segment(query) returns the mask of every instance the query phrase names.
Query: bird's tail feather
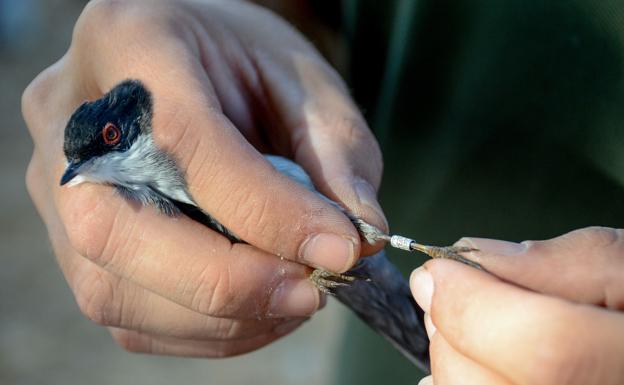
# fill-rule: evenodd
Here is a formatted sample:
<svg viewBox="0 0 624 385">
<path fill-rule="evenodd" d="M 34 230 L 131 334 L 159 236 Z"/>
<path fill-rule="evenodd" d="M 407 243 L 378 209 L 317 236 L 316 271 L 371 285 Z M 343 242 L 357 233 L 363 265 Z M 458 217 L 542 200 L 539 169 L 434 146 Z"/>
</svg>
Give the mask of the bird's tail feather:
<svg viewBox="0 0 624 385">
<path fill-rule="evenodd" d="M 430 371 L 429 342 L 424 324 L 424 313 L 415 302 L 411 294 L 407 281 L 394 265 L 387 259 L 384 250 L 373 256 L 361 258 L 359 262 L 352 270 L 347 273 L 366 278 L 356 280 L 350 285 L 334 289 L 334 294 L 337 299 L 351 309 L 366 323 L 374 330 L 386 338 L 411 361 L 426 372 Z"/>
</svg>

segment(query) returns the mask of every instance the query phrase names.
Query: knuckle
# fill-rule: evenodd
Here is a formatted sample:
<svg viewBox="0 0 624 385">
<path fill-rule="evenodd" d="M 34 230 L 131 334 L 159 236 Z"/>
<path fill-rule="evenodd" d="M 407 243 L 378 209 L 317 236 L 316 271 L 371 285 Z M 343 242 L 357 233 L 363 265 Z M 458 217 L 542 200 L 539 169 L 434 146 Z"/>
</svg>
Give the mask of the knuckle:
<svg viewBox="0 0 624 385">
<path fill-rule="evenodd" d="M 43 98 L 44 91 L 48 91 L 45 88 L 45 83 L 42 79 L 43 74 L 39 74 L 33 81 L 32 80 L 22 93 L 21 100 L 22 113 L 29 127 L 31 126 L 30 121 L 31 121 L 30 117 L 38 105 L 40 105 Z"/>
<path fill-rule="evenodd" d="M 226 358 L 238 355 L 242 353 L 246 352 L 247 349 L 243 349 L 239 347 L 234 344 L 229 344 L 217 347 L 212 351 L 204 355 L 207 357 L 214 358 Z"/>
<path fill-rule="evenodd" d="M 264 240 L 267 244 L 278 244 L 279 230 L 282 226 L 280 217 L 273 214 L 280 211 L 274 208 L 270 198 L 261 194 L 255 194 L 248 190 L 246 193 L 242 193 L 236 206 L 236 217 L 240 218 L 240 230 L 241 237 L 249 239 L 252 237 L 259 237 Z"/>
<path fill-rule="evenodd" d="M 244 341 L 230 341 L 210 344 L 203 347 L 202 352 L 197 356 L 213 358 L 224 358 L 236 356 L 256 350 L 270 342 L 271 341 L 264 341 L 260 340 L 256 336 L 256 341 L 252 342 L 248 340 Z"/>
<path fill-rule="evenodd" d="M 215 206 L 214 212 L 227 219 L 226 227 L 230 228 L 240 238 L 251 242 L 261 240 L 263 244 L 277 245 L 283 229 L 288 226 L 292 229 L 287 216 L 279 214 L 283 212 L 283 204 L 278 202 L 279 196 L 275 191 L 268 191 L 264 189 L 260 191 L 247 183 L 233 180 L 228 188 L 229 192 L 212 198 Z M 226 178 L 225 169 L 222 169 L 223 175 L 216 175 L 215 180 Z"/>
<path fill-rule="evenodd" d="M 52 66 L 42 72 L 33 79 L 24 90 L 21 96 L 21 108 L 23 117 L 29 130 L 33 136 L 39 132 L 39 126 L 37 118 L 41 113 L 42 110 L 52 91 L 55 78 L 56 71 Z"/>
<path fill-rule="evenodd" d="M 589 255 L 596 254 L 596 250 L 603 249 L 622 244 L 622 230 L 604 227 L 594 226 L 581 229 L 575 230 L 555 238 L 544 241 L 528 241 L 522 242 L 534 253 L 544 253 L 546 254 L 556 252 L 559 254 L 569 252 L 573 252 L 577 254 L 585 251 Z"/>
<path fill-rule="evenodd" d="M 39 169 L 40 165 L 36 160 L 34 154 L 28 165 L 25 176 L 25 184 L 29 195 L 37 207 L 42 203 L 36 198 L 40 196 L 36 190 L 38 190 L 41 181 L 39 180 L 38 176 L 40 173 Z"/>
<path fill-rule="evenodd" d="M 364 120 L 359 116 L 349 116 L 339 115 L 334 117 L 328 116 L 324 118 L 328 120 L 325 124 L 328 127 L 332 127 L 335 135 L 345 143 L 352 146 L 361 148 L 363 146 L 372 148 L 371 144 L 376 143 Z"/>
<path fill-rule="evenodd" d="M 106 326 L 118 326 L 120 322 L 120 313 L 119 309 L 115 304 L 115 288 L 116 284 L 103 272 L 95 268 L 83 273 L 74 286 L 74 294 L 79 308 L 82 314 L 91 321 L 99 325 Z"/>
<path fill-rule="evenodd" d="M 533 253 L 537 255 L 541 255 L 543 253 L 548 250 L 546 243 L 549 241 L 536 241 L 531 240 L 527 241 L 522 241 L 521 244 L 525 246 L 527 253 L 529 252 Z"/>
<path fill-rule="evenodd" d="M 232 306 L 236 297 L 232 291 L 231 282 L 231 276 L 229 271 L 215 273 L 211 266 L 204 270 L 200 275 L 198 281 L 199 283 L 194 291 L 191 303 L 192 307 L 202 314 L 217 317 L 231 314 Z"/>
<path fill-rule="evenodd" d="M 44 221 L 48 221 L 49 213 L 48 201 L 49 197 L 46 193 L 45 188 L 46 183 L 43 179 L 42 164 L 35 152 L 34 152 L 25 174 L 25 184 L 29 195 L 37 211 Z"/>
<path fill-rule="evenodd" d="M 218 339 L 226 340 L 237 337 L 240 333 L 240 329 L 238 328 L 238 324 L 236 320 L 232 319 L 224 318 L 219 318 L 217 322 L 216 329 L 214 337 Z"/>
<path fill-rule="evenodd" d="M 111 30 L 114 28 L 116 17 L 121 7 L 127 6 L 131 1 L 125 2 L 113 0 L 96 0 L 88 3 L 79 17 L 73 31 L 72 42 L 72 46 L 76 46 L 80 47 L 85 46 L 88 40 L 89 42 L 98 36 L 98 32 L 102 32 L 106 24 Z"/>
<path fill-rule="evenodd" d="M 584 244 L 586 244 L 590 247 L 599 247 L 603 248 L 609 247 L 616 243 L 621 241 L 621 230 L 617 230 L 612 228 L 604 227 L 594 226 L 583 229 L 577 231 L 581 238 Z"/>
<path fill-rule="evenodd" d="M 346 123 L 350 129 L 350 138 L 360 147 L 369 152 L 369 156 L 376 162 L 381 162 L 382 160 L 381 151 L 376 139 L 366 124 L 361 118 L 347 120 Z"/>
<path fill-rule="evenodd" d="M 149 338 L 135 332 L 123 330 L 119 330 L 112 333 L 113 339 L 117 345 L 127 352 L 134 353 L 138 353 L 153 354 L 153 347 Z"/>
<path fill-rule="evenodd" d="M 92 49 L 92 43 L 104 45 L 109 44 L 115 40 L 129 42 L 130 40 L 135 41 L 139 37 L 144 40 L 150 38 L 156 32 L 161 29 L 164 22 L 163 17 L 166 17 L 177 10 L 167 2 L 159 1 L 150 3 L 150 7 L 146 7 L 145 1 L 135 0 L 96 0 L 89 3 L 85 8 L 79 18 L 74 29 L 72 42 L 85 49 Z M 115 35 L 115 39 L 110 38 Z"/>
<path fill-rule="evenodd" d="M 164 94 L 160 110 L 154 117 L 154 140 L 160 148 L 167 152 L 175 155 L 179 166 L 185 171 L 188 181 L 199 191 L 210 188 L 218 178 L 226 178 L 231 179 L 231 175 L 226 173 L 230 170 L 223 168 L 223 163 L 218 161 L 218 153 L 215 149 L 215 145 L 210 133 L 221 129 L 224 119 L 220 114 L 210 110 L 210 103 L 202 91 L 190 86 L 185 88 L 186 95 L 182 98 L 173 98 Z"/>
<path fill-rule="evenodd" d="M 123 226 L 118 219 L 121 211 L 120 207 L 111 207 L 110 203 L 111 197 L 103 196 L 93 191 L 93 186 L 81 186 L 79 191 L 72 194 L 71 198 L 64 201 L 59 208 L 70 244 L 78 253 L 99 265 L 105 267 L 112 261 L 120 248 L 126 243 L 123 238 L 128 239 L 130 231 L 117 231 L 119 226 Z"/>
<path fill-rule="evenodd" d="M 117 28 L 125 22 L 131 13 L 132 9 L 136 7 L 136 0 L 96 0 L 88 3 L 79 18 L 76 26 L 79 33 L 84 32 L 106 32 Z"/>
<path fill-rule="evenodd" d="M 380 182 L 383 171 L 383 159 L 380 147 L 374 136 L 363 119 L 359 116 L 342 116 L 331 119 L 329 123 L 335 130 L 336 136 L 346 148 L 351 156 L 352 160 L 364 175 L 363 176 L 377 184 Z M 365 154 L 366 161 L 362 162 L 362 154 Z"/>
<path fill-rule="evenodd" d="M 188 112 L 191 110 L 196 111 L 202 107 L 194 106 L 188 106 L 188 111 L 184 108 L 178 108 L 177 101 L 168 99 L 163 103 L 162 107 L 154 117 L 154 128 L 153 135 L 155 141 L 163 150 L 178 156 L 180 164 L 188 169 L 191 165 L 198 164 L 197 169 L 191 171 L 198 174 L 205 167 L 214 165 L 210 163 L 211 158 L 202 149 L 207 145 L 203 141 L 203 136 L 201 131 L 196 128 L 202 126 L 194 115 Z M 191 172 L 190 168 L 187 172 Z"/>
</svg>

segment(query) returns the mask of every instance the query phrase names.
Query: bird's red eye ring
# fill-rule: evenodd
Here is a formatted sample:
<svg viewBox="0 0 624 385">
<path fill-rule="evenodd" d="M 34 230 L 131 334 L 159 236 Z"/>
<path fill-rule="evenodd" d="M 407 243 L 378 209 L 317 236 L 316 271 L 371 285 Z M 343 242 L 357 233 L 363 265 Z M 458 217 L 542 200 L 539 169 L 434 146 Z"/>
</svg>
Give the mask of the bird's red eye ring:
<svg viewBox="0 0 624 385">
<path fill-rule="evenodd" d="M 109 145 L 113 145 L 118 143 L 121 137 L 121 133 L 119 129 L 112 123 L 110 123 L 110 122 L 106 124 L 102 130 L 102 134 L 104 142 Z"/>
</svg>

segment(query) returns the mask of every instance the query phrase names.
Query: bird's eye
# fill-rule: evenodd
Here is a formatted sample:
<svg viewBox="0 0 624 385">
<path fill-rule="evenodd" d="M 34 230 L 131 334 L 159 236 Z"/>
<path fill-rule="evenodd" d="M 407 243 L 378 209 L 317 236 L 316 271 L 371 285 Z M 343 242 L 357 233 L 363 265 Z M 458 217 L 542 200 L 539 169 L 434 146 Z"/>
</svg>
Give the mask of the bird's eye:
<svg viewBox="0 0 624 385">
<path fill-rule="evenodd" d="M 118 143 L 121 137 L 121 133 L 119 129 L 112 123 L 107 123 L 103 129 L 102 130 L 102 134 L 104 142 L 109 145 L 113 145 Z"/>
</svg>

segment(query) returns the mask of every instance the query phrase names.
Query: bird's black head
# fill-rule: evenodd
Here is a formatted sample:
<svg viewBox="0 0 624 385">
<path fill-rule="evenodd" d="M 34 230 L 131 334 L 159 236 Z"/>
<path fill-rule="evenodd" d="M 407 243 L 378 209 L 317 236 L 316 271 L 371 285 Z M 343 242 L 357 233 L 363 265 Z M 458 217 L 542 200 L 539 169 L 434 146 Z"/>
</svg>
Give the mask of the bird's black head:
<svg viewBox="0 0 624 385">
<path fill-rule="evenodd" d="M 140 134 L 151 132 L 152 103 L 150 93 L 140 81 L 134 80 L 128 80 L 119 84 L 101 98 L 91 102 L 85 102 L 73 113 L 65 129 L 64 138 L 64 152 L 69 164 L 61 180 L 61 185 L 67 183 L 77 175 L 80 167 L 87 161 L 114 151 L 121 152 L 128 150 Z"/>
</svg>

